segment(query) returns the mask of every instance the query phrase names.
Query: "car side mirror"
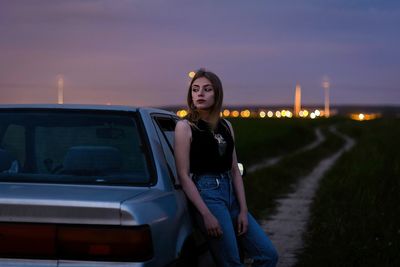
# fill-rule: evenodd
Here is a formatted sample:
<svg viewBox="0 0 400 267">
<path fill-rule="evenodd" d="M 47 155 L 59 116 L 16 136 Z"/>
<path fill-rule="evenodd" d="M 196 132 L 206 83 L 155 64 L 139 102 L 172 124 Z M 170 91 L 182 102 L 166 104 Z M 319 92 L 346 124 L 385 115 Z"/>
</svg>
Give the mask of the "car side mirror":
<svg viewBox="0 0 400 267">
<path fill-rule="evenodd" d="M 243 178 L 246 174 L 246 169 L 242 163 L 238 163 L 238 167 L 241 175 Z"/>
</svg>

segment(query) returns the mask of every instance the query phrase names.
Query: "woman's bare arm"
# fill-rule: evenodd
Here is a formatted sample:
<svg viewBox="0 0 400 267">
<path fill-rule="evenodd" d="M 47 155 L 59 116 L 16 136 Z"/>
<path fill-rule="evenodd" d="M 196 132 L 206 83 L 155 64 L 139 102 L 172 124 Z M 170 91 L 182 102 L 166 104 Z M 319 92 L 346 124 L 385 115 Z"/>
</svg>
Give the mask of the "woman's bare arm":
<svg viewBox="0 0 400 267">
<path fill-rule="evenodd" d="M 232 166 L 231 170 L 232 176 L 233 181 L 232 181 L 235 188 L 236 195 L 238 200 L 240 209 L 240 213 L 238 217 L 238 231 L 239 235 L 245 233 L 247 230 L 248 221 L 247 220 L 247 215 L 248 209 L 246 200 L 245 193 L 242 176 L 241 177 L 240 171 L 238 167 L 238 164 L 235 146 L 233 150 L 232 161 Z M 226 120 L 233 138 L 234 140 L 234 133 L 233 128 L 229 121 Z"/>
<path fill-rule="evenodd" d="M 198 191 L 189 174 L 190 172 L 190 151 L 191 135 L 191 131 L 190 127 L 186 121 L 178 121 L 175 130 L 175 144 L 174 149 L 176 166 L 178 175 L 183 189 L 186 195 L 189 199 L 194 205 L 202 216 L 207 230 L 210 236 L 218 236 L 222 234 L 221 229 L 217 220 L 212 214 L 208 208 L 205 204 Z"/>
</svg>

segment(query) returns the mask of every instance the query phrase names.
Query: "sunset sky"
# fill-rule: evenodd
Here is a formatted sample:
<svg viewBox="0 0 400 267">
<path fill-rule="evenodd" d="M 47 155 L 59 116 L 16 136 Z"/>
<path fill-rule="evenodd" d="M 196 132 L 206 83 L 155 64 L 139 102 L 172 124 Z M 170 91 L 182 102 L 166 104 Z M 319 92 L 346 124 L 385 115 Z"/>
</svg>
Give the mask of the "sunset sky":
<svg viewBox="0 0 400 267">
<path fill-rule="evenodd" d="M 184 104 L 189 79 L 187 75 L 189 71 L 204 67 L 218 74 L 223 82 L 225 93 L 225 105 L 255 104 L 260 105 L 288 104 L 293 102 L 296 82 L 302 86 L 303 104 L 323 104 L 322 80 L 327 76 L 331 84 L 331 104 L 377 104 L 400 105 L 400 1 L 394 0 L 294 0 L 290 1 L 240 0 L 205 0 L 201 1 L 181 0 L 67 0 L 0 0 L 0 103 L 55 103 L 57 99 L 57 75 L 64 75 L 65 103 L 115 104 L 149 106 L 159 106 Z"/>
</svg>

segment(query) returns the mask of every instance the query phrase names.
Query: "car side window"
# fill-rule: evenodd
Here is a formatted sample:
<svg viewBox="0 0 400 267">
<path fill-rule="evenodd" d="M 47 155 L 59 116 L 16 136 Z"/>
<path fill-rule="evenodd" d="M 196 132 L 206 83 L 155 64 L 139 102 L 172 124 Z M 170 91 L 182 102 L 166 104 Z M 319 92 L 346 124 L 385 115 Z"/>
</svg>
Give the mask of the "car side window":
<svg viewBox="0 0 400 267">
<path fill-rule="evenodd" d="M 154 122 L 158 129 L 165 156 L 168 166 L 172 181 L 176 187 L 179 185 L 179 181 L 177 178 L 177 174 L 175 164 L 173 146 L 174 148 L 174 133 L 177 119 L 167 115 L 157 115 L 159 114 L 153 116 Z"/>
<path fill-rule="evenodd" d="M 163 134 L 166 139 L 166 140 L 171 151 L 173 154 L 174 140 L 174 133 L 176 124 L 176 120 L 170 117 L 155 117 L 156 122 Z"/>
</svg>

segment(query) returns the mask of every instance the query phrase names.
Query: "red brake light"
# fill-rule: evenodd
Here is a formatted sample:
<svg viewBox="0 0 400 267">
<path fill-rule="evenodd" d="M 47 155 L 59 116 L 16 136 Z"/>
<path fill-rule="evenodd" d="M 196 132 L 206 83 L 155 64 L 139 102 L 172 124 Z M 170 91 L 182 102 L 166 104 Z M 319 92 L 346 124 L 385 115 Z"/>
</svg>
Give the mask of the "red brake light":
<svg viewBox="0 0 400 267">
<path fill-rule="evenodd" d="M 18 224 L 6 223 L 0 225 L 0 257 L 17 258 L 60 259 L 104 261 L 144 261 L 152 258 L 153 252 L 151 234 L 149 226 L 140 226 L 120 227 L 89 225 L 61 225 L 39 224 Z"/>
<path fill-rule="evenodd" d="M 55 226 L 47 225 L 29 225 L 29 228 L 24 224 L 0 224 L 0 256 L 3 257 L 17 258 L 21 257 L 44 258 L 49 258 L 54 257 L 55 251 Z"/>
<path fill-rule="evenodd" d="M 59 228 L 58 235 L 59 251 L 63 258 L 70 259 L 77 259 L 75 258 L 90 260 L 97 259 L 113 261 L 144 261 L 152 258 L 152 244 L 149 226 L 141 226 L 131 227 L 126 229 L 122 228 L 113 229 L 102 227 L 93 228 L 77 226 L 78 227 L 64 226 Z"/>
</svg>

